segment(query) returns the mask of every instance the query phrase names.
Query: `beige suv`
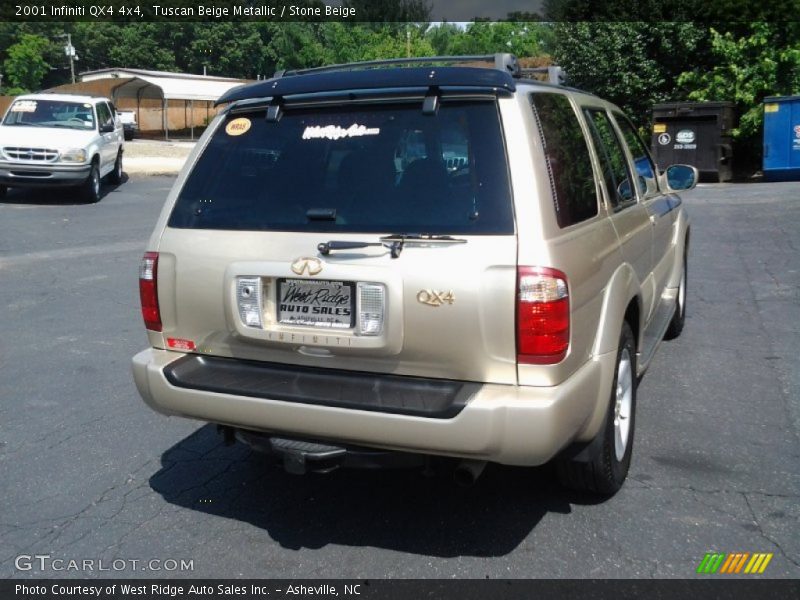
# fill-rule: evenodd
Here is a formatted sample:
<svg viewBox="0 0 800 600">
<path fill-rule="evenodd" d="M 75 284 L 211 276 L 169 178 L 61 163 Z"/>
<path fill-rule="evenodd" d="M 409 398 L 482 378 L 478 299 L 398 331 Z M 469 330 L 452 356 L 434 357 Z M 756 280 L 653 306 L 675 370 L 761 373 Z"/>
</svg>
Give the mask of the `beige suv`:
<svg viewBox="0 0 800 600">
<path fill-rule="evenodd" d="M 526 78 L 511 55 L 497 55 L 494 68 L 434 65 L 433 59 L 399 68 L 399 60 L 331 67 L 287 74 L 232 90 L 219 101 L 228 105 L 207 130 L 169 194 L 139 270 L 142 310 L 151 347 L 133 358 L 133 375 L 140 394 L 158 412 L 217 423 L 228 440 L 236 438 L 280 457 L 290 472 L 327 471 L 342 465 L 406 464 L 434 457 L 454 457 L 458 481 L 473 482 L 487 461 L 513 465 L 539 465 L 554 459 L 566 485 L 607 495 L 620 488 L 629 469 L 635 420 L 636 386 L 662 338 L 679 334 L 684 322 L 689 219 L 675 190 L 692 188 L 697 175 L 693 167 L 673 166 L 660 175 L 630 121 L 613 105 L 587 93 Z"/>
</svg>

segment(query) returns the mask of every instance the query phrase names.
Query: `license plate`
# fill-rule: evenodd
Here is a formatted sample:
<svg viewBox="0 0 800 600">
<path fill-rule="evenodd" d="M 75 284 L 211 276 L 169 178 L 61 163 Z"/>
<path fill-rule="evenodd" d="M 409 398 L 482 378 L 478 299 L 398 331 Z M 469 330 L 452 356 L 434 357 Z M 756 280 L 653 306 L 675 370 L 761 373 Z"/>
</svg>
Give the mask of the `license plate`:
<svg viewBox="0 0 800 600">
<path fill-rule="evenodd" d="M 324 328 L 345 329 L 353 327 L 355 312 L 355 284 L 351 282 L 320 280 L 290 279 L 278 279 L 278 319 L 280 323 Z"/>
</svg>

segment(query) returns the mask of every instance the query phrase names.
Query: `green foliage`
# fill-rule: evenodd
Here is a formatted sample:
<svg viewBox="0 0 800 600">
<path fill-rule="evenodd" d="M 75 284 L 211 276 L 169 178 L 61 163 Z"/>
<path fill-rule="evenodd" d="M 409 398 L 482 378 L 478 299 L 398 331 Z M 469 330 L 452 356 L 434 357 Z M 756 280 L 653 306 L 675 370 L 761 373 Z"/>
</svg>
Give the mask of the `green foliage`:
<svg viewBox="0 0 800 600">
<path fill-rule="evenodd" d="M 40 88 L 44 76 L 48 73 L 50 66 L 44 57 L 49 48 L 49 43 L 47 39 L 37 35 L 27 33 L 20 36 L 19 40 L 8 48 L 8 57 L 4 63 L 5 71 L 13 91 L 34 91 Z"/>
<path fill-rule="evenodd" d="M 708 34 L 706 28 L 690 22 L 661 22 L 657 23 L 637 22 L 575 23 L 556 23 L 553 28 L 554 47 L 552 53 L 557 64 L 565 68 L 570 84 L 594 93 L 621 106 L 640 127 L 649 123 L 653 103 L 682 99 L 686 94 L 677 84 L 677 77 L 689 65 L 696 65 L 702 70 L 709 60 L 705 45 Z"/>
<path fill-rule="evenodd" d="M 536 22 L 498 22 L 476 21 L 467 25 L 466 30 L 462 30 L 455 25 L 446 23 L 436 27 L 431 27 L 427 36 L 436 54 L 445 55 L 491 54 L 501 52 L 508 52 L 521 56 L 536 56 L 542 52 L 542 40 L 548 37 L 550 27 Z"/>
<path fill-rule="evenodd" d="M 269 40 L 266 46 L 266 59 L 277 69 L 292 69 L 323 65 L 325 52 L 320 39 L 320 30 L 323 24 L 302 22 L 293 22 L 289 23 L 266 23 L 264 34 Z"/>
<path fill-rule="evenodd" d="M 222 23 L 201 23 L 195 24 L 191 41 L 185 54 L 186 60 L 181 68 L 193 73 L 202 73 L 205 66 L 208 75 L 226 75 L 230 73 L 236 73 L 246 77 L 252 77 L 265 72 L 265 47 L 258 29 L 254 23 L 240 23 L 224 22 Z"/>
<path fill-rule="evenodd" d="M 763 100 L 766 96 L 795 94 L 800 92 L 800 22 L 775 23 L 757 22 L 748 25 L 746 32 L 738 34 L 711 29 L 711 49 L 715 65 L 710 69 L 691 69 L 681 74 L 678 81 L 689 90 L 688 97 L 692 100 L 703 101 L 724 100 L 737 102 L 740 114 L 739 127 L 733 131 L 734 138 L 742 141 L 759 138 L 763 120 Z"/>
<path fill-rule="evenodd" d="M 345 63 L 355 61 L 408 56 L 429 56 L 434 53 L 432 46 L 424 37 L 420 28 L 409 24 L 398 30 L 392 27 L 369 28 L 329 22 L 322 30 L 321 42 L 324 49 L 324 63 L 329 64 Z"/>
</svg>

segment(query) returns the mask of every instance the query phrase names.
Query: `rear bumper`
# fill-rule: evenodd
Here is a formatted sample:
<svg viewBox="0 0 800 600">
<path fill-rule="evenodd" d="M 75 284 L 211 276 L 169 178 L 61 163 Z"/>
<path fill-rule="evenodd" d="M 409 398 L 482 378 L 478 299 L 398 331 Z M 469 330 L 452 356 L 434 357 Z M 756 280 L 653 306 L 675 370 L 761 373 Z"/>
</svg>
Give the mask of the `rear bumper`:
<svg viewBox="0 0 800 600">
<path fill-rule="evenodd" d="M 46 165 L 0 162 L 0 184 L 16 187 L 37 187 L 77 185 L 86 180 L 90 172 L 90 165 L 62 165 L 50 164 Z"/>
<path fill-rule="evenodd" d="M 138 391 L 149 406 L 159 412 L 251 430 L 401 451 L 469 458 L 516 465 L 536 465 L 545 463 L 573 440 L 590 440 L 594 435 L 597 402 L 607 405 L 615 358 L 613 354 L 604 355 L 585 364 L 566 381 L 555 387 L 530 387 L 489 384 L 480 385 L 456 415 L 449 418 L 439 418 L 330 406 L 177 387 L 168 380 L 164 369 L 186 355 L 182 353 L 150 348 L 136 355 L 133 360 L 133 374 Z"/>
</svg>

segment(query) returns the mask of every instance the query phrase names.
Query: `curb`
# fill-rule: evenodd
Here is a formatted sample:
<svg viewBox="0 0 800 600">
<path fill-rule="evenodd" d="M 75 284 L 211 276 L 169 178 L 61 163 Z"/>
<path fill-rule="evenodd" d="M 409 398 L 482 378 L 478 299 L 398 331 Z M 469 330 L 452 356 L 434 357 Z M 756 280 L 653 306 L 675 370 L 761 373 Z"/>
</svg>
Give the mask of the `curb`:
<svg viewBox="0 0 800 600">
<path fill-rule="evenodd" d="M 133 158 L 123 158 L 123 170 L 129 175 L 142 175 L 146 176 L 167 175 L 177 175 L 182 168 L 186 160 L 185 158 L 161 157 L 133 157 Z"/>
</svg>

